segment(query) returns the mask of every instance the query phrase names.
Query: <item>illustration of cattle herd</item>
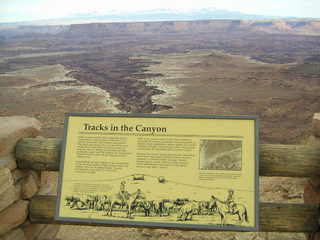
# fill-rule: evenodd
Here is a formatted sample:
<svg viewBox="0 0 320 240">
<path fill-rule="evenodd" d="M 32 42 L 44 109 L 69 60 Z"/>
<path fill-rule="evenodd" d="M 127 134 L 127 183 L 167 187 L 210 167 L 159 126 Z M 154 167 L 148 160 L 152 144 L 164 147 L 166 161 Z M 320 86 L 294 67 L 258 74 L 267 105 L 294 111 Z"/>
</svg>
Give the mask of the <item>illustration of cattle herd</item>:
<svg viewBox="0 0 320 240">
<path fill-rule="evenodd" d="M 226 221 L 227 214 L 237 216 L 237 222 L 240 226 L 244 222 L 248 222 L 248 215 L 246 207 L 242 204 L 233 202 L 231 204 L 226 201 L 222 201 L 216 197 L 212 195 L 208 201 L 197 201 L 184 198 L 171 199 L 153 200 L 147 200 L 138 190 L 138 194 L 130 194 L 128 193 L 124 196 L 119 193 L 112 195 L 88 195 L 82 198 L 73 196 L 69 196 L 65 198 L 65 203 L 70 209 L 77 210 L 83 210 L 104 211 L 107 216 L 111 217 L 115 215 L 114 212 L 125 212 L 124 216 L 127 218 L 134 218 L 135 215 L 150 217 L 155 216 L 155 217 L 176 216 L 176 221 L 185 221 L 192 220 L 194 215 L 202 216 L 207 215 L 218 215 L 220 218 L 220 225 L 231 224 Z"/>
</svg>

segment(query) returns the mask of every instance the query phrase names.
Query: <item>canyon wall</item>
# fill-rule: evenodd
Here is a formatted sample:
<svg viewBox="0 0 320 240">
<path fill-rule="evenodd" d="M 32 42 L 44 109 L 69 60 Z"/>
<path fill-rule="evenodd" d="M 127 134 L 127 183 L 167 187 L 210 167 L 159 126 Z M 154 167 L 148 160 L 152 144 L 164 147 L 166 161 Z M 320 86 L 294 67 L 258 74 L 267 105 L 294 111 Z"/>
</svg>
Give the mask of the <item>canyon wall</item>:
<svg viewBox="0 0 320 240">
<path fill-rule="evenodd" d="M 25 37 L 37 35 L 48 35 L 79 36 L 83 36 L 87 35 L 94 36 L 123 35 L 142 34 L 191 33 L 202 33 L 221 32 L 226 33 L 230 32 L 245 31 L 266 33 L 273 34 L 288 34 L 311 35 L 320 35 L 320 20 L 199 20 L 195 21 L 159 21 L 152 22 L 102 23 L 91 23 L 64 25 L 47 25 L 41 26 L 31 25 L 13 26 L 7 27 L 3 25 L 0 25 L 1 32 L 0 36 L 6 38 L 21 37 Z"/>
<path fill-rule="evenodd" d="M 295 34 L 318 35 L 320 34 L 320 21 L 292 21 L 278 20 L 272 21 L 230 20 L 205 20 L 201 21 L 174 21 L 152 22 L 124 23 L 101 23 L 79 24 L 72 24 L 68 30 L 63 33 L 74 35 L 81 34 L 96 34 L 100 35 L 115 34 L 130 34 L 135 33 L 139 34 L 143 33 L 147 34 L 164 33 L 199 33 L 203 32 L 207 33 L 212 32 L 248 31 L 257 32 L 261 32 L 277 34 Z"/>
</svg>

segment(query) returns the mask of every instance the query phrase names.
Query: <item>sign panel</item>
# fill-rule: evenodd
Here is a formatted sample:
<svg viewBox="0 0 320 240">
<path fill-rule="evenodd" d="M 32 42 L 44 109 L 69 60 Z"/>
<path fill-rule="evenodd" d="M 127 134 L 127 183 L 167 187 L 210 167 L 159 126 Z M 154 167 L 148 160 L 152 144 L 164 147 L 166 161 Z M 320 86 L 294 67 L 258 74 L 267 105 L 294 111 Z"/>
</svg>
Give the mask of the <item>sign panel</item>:
<svg viewBox="0 0 320 240">
<path fill-rule="evenodd" d="M 133 115 L 69 114 L 66 118 L 66 126 L 60 173 L 58 202 L 56 212 L 56 220 L 144 226 L 157 227 L 254 231 L 258 230 L 258 188 L 257 119 L 253 117 L 182 116 L 152 115 Z"/>
</svg>

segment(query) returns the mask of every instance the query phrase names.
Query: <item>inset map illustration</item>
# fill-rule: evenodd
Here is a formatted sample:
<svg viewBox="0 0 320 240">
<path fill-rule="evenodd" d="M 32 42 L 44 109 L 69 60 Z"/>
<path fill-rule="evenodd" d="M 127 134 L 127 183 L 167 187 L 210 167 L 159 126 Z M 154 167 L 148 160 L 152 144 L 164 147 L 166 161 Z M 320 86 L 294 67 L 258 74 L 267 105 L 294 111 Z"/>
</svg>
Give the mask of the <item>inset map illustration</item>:
<svg viewBox="0 0 320 240">
<path fill-rule="evenodd" d="M 200 139 L 199 158 L 199 166 L 200 170 L 223 170 L 240 171 L 242 168 L 242 141 L 236 140 L 216 140 Z"/>
</svg>

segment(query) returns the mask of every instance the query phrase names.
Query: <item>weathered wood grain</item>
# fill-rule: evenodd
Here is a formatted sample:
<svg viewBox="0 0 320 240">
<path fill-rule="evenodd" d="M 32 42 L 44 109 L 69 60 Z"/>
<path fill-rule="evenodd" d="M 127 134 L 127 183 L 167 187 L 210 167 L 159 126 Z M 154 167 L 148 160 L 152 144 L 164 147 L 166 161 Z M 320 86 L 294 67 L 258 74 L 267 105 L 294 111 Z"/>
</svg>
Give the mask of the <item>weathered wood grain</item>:
<svg viewBox="0 0 320 240">
<path fill-rule="evenodd" d="M 318 205 L 294 204 L 283 204 L 265 203 L 261 203 L 260 208 L 260 231 L 269 232 L 316 232 L 318 229 L 318 220 L 319 218 Z M 34 223 L 53 224 L 55 223 L 64 224 L 98 225 L 111 226 L 106 224 L 100 224 L 69 222 L 57 222 L 54 220 L 54 216 L 56 204 L 56 196 L 36 196 L 31 201 L 29 209 L 30 211 L 30 221 Z"/>
<path fill-rule="evenodd" d="M 24 169 L 29 169 L 45 171 L 45 170 L 50 171 L 55 171 L 59 169 L 60 156 L 61 150 L 62 140 L 57 138 L 24 138 L 17 143 L 16 148 L 16 156 L 18 167 Z"/>
<path fill-rule="evenodd" d="M 299 204 L 261 203 L 260 206 L 260 219 L 261 231 L 268 232 L 315 232 L 319 230 L 319 213 L 318 204 L 311 205 L 309 204 Z"/>
<path fill-rule="evenodd" d="M 300 145 L 260 144 L 260 176 L 273 176 L 296 177 L 308 177 L 320 174 L 320 147 Z M 19 168 L 25 168 L 37 170 L 42 170 L 55 171 L 59 170 L 60 155 L 61 147 L 61 139 L 30 138 L 26 138 L 18 142 L 16 149 L 16 157 L 18 160 L 18 164 Z"/>
<path fill-rule="evenodd" d="M 269 144 L 261 144 L 260 147 L 260 176 L 278 176 L 301 177 L 309 177 L 317 175 L 320 173 L 320 148 L 318 147 L 302 145 L 291 145 Z"/>
<path fill-rule="evenodd" d="M 313 135 L 317 137 L 320 137 L 320 113 L 316 113 L 313 115 L 312 126 Z"/>
</svg>

